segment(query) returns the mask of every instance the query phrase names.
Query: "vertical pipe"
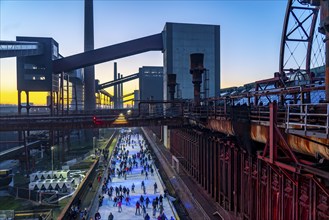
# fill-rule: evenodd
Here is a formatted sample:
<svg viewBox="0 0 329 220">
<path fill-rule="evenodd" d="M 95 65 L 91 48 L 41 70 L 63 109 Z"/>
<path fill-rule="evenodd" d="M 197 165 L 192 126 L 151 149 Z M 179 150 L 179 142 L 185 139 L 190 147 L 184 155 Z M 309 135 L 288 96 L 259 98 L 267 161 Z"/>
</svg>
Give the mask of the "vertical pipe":
<svg viewBox="0 0 329 220">
<path fill-rule="evenodd" d="M 204 189 L 206 185 L 206 171 L 207 173 L 206 166 L 207 157 L 206 159 L 206 153 L 205 140 L 203 135 L 201 138 L 202 157 L 202 185 Z"/>
<path fill-rule="evenodd" d="M 267 201 L 266 205 L 267 204 L 265 213 L 267 214 L 267 219 L 272 220 L 272 201 L 271 197 L 272 193 L 271 188 L 272 174 L 272 170 L 270 166 L 266 164 L 265 166 L 266 166 L 267 171 L 268 175 L 266 187 L 267 189 L 267 195 L 266 199 Z"/>
<path fill-rule="evenodd" d="M 120 86 L 120 93 L 121 97 L 120 95 L 120 101 L 121 105 L 120 105 L 122 109 L 123 107 L 123 83 L 121 83 Z M 121 78 L 123 78 L 123 76 L 121 73 Z"/>
<path fill-rule="evenodd" d="M 213 160 L 213 139 L 208 139 L 209 145 L 209 169 L 210 167 L 209 172 L 209 194 L 210 194 L 212 198 L 213 196 L 212 197 L 213 192 L 213 171 L 214 167 Z"/>
<path fill-rule="evenodd" d="M 117 102 L 117 108 L 121 108 L 120 107 L 121 103 L 120 105 L 121 100 L 120 102 L 121 98 L 121 83 L 119 83 L 117 87 L 117 95 L 118 93 Z M 121 75 L 119 72 L 118 74 L 118 79 L 122 78 L 121 77 Z"/>
<path fill-rule="evenodd" d="M 26 135 L 24 130 L 23 132 L 23 141 L 25 150 L 26 164 L 26 171 L 28 176 L 30 169 L 29 156 L 30 158 L 30 156 L 28 147 L 26 141 Z"/>
<path fill-rule="evenodd" d="M 219 173 L 218 176 L 218 201 L 220 205 L 221 203 L 221 187 L 222 179 L 223 173 L 221 165 L 221 163 L 222 159 L 221 161 L 222 156 L 221 154 L 222 150 L 222 146 L 220 141 L 218 144 L 218 172 Z"/>
<path fill-rule="evenodd" d="M 50 93 L 50 101 L 49 105 L 51 117 L 52 116 L 54 115 L 54 93 L 52 90 Z"/>
<path fill-rule="evenodd" d="M 238 162 L 237 164 L 238 159 L 238 155 L 237 148 L 235 148 L 233 149 L 234 155 L 234 162 L 233 160 L 234 166 L 233 168 L 234 172 L 233 170 L 234 175 L 233 188 L 233 194 L 234 204 L 233 209 L 236 216 L 237 214 L 237 210 L 238 212 L 237 208 L 238 200 L 237 195 L 238 197 L 238 185 L 237 187 L 238 183 L 237 181 L 238 171 Z"/>
<path fill-rule="evenodd" d="M 18 90 L 18 115 L 21 115 L 22 113 L 22 91 L 20 90 Z M 21 131 L 19 131 L 18 134 L 18 141 L 22 141 L 23 135 Z"/>
<path fill-rule="evenodd" d="M 192 74 L 192 82 L 194 86 L 194 105 L 196 106 L 200 106 L 200 89 L 202 81 L 202 74 L 204 71 L 203 63 L 204 55 L 205 54 L 200 53 L 196 53 L 194 54 L 190 54 L 190 74 Z"/>
<path fill-rule="evenodd" d="M 77 90 L 77 85 L 76 84 L 72 84 L 73 87 L 74 85 L 73 89 L 74 87 L 74 91 L 75 97 L 74 95 L 75 105 L 75 110 L 78 111 L 78 105 Z"/>
<path fill-rule="evenodd" d="M 309 195 L 308 193 L 309 197 L 309 205 L 308 207 L 310 211 L 309 218 L 310 219 L 316 219 L 315 214 L 316 216 L 316 211 L 317 207 L 316 206 L 316 201 L 312 198 L 316 198 L 316 196 L 314 194 L 314 189 L 316 186 L 313 182 L 311 177 L 308 181 L 309 184 L 308 185 Z M 313 206 L 314 204 L 315 206 Z"/>
<path fill-rule="evenodd" d="M 198 148 L 198 183 L 201 184 L 202 184 L 202 172 L 203 174 L 202 165 L 202 153 L 201 140 L 201 136 L 198 134 L 196 134 L 198 139 L 198 146 L 197 144 Z"/>
<path fill-rule="evenodd" d="M 59 92 L 58 91 L 54 94 L 56 94 L 56 105 L 57 115 L 59 115 Z"/>
<path fill-rule="evenodd" d="M 69 111 L 69 76 L 67 73 L 67 90 L 66 94 L 67 98 L 66 96 L 67 108 L 67 115 Z"/>
<path fill-rule="evenodd" d="M 227 190 L 228 202 L 228 210 L 231 211 L 232 211 L 231 206 L 232 208 L 232 173 L 233 175 L 232 169 L 233 171 L 232 167 L 233 163 L 232 165 L 232 150 L 229 145 L 229 143 L 228 142 L 227 146 L 226 146 L 229 153 L 229 157 L 227 165 L 228 165 L 228 176 L 227 174 L 228 178 L 228 186 Z"/>
<path fill-rule="evenodd" d="M 30 92 L 26 91 L 26 107 L 27 115 L 29 114 L 30 106 L 29 97 L 29 93 Z"/>
<path fill-rule="evenodd" d="M 93 11 L 93 0 L 85 0 L 85 4 L 84 7 L 85 11 L 84 22 L 84 51 L 94 50 L 94 32 Z M 94 66 L 91 66 L 84 68 L 84 78 L 85 88 L 84 97 L 85 101 L 84 106 L 85 106 L 85 110 L 95 110 L 96 106 L 95 93 L 95 73 Z"/>
<path fill-rule="evenodd" d="M 207 191 L 209 195 L 210 192 L 211 176 L 210 174 L 211 174 L 210 153 L 211 145 L 211 141 L 210 143 L 209 137 L 206 138 L 206 142 L 207 158 L 207 179 L 206 177 L 207 183 Z"/>
<path fill-rule="evenodd" d="M 241 193 L 240 199 L 241 209 L 240 207 L 241 211 L 241 213 L 244 217 L 245 212 L 244 209 L 245 205 L 243 204 L 245 204 L 244 200 L 245 202 L 245 189 L 246 191 L 245 184 L 244 172 L 245 164 L 245 155 L 242 151 L 241 154 L 240 172 L 241 179 L 240 186 L 240 190 L 241 188 L 240 195 Z"/>
<path fill-rule="evenodd" d="M 209 193 L 209 164 L 209 141 L 207 136 L 205 136 L 204 139 L 205 156 L 205 190 Z"/>
<path fill-rule="evenodd" d="M 280 191 L 279 198 L 280 196 L 279 201 L 280 201 L 278 207 L 279 205 L 278 211 L 279 209 L 279 213 L 278 216 L 280 216 L 279 218 L 283 220 L 284 218 L 284 194 L 285 194 L 284 190 L 285 186 L 285 182 L 287 181 L 285 176 L 281 173 L 281 177 L 279 177 L 279 182 L 280 186 L 279 191 Z"/>
<path fill-rule="evenodd" d="M 189 132 L 188 134 L 188 138 L 186 143 L 186 147 L 187 161 L 187 169 L 190 175 L 190 156 L 189 152 L 190 146 L 190 140 L 191 136 Z"/>
<path fill-rule="evenodd" d="M 214 143 L 214 155 L 213 153 L 214 161 L 214 194 L 213 192 L 214 196 L 215 202 L 218 202 L 218 181 L 219 177 L 218 166 L 218 160 L 219 156 L 218 147 L 218 142 L 217 139 Z"/>
<path fill-rule="evenodd" d="M 276 137 L 275 128 L 277 120 L 276 121 L 277 113 L 277 106 L 276 102 L 272 102 L 274 103 L 270 103 L 270 140 L 269 139 L 270 145 L 270 153 L 269 158 L 270 156 L 270 162 L 272 163 L 277 160 L 277 154 Z"/>
<path fill-rule="evenodd" d="M 21 95 L 22 91 L 20 90 L 18 90 L 18 114 L 21 115 L 22 106 L 21 103 Z"/>
<path fill-rule="evenodd" d="M 115 84 L 114 87 L 114 94 L 113 98 L 114 108 L 118 108 L 117 107 L 118 93 L 116 92 L 118 92 L 117 89 L 118 86 Z M 118 80 L 117 79 L 118 74 L 117 73 L 117 64 L 118 63 L 114 62 L 114 81 Z"/>
<path fill-rule="evenodd" d="M 62 116 L 64 113 L 64 72 L 61 73 L 60 84 L 60 92 L 61 108 L 62 113 L 61 111 Z"/>
<path fill-rule="evenodd" d="M 261 196 L 262 198 L 261 191 L 261 173 L 262 169 L 261 166 L 261 162 L 258 158 L 256 162 L 257 164 L 257 190 L 256 188 L 257 192 L 256 205 L 257 210 L 257 214 L 256 219 L 261 219 L 261 211 L 260 211 L 262 203 L 261 205 Z"/>
</svg>

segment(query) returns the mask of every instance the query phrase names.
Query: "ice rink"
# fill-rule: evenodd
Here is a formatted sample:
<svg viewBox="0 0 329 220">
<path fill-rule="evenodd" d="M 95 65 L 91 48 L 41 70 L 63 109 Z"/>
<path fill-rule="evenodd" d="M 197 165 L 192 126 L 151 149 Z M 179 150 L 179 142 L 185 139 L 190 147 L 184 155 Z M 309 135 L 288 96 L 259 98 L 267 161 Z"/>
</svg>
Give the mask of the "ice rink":
<svg viewBox="0 0 329 220">
<path fill-rule="evenodd" d="M 159 209 L 156 209 L 156 215 L 153 216 L 152 200 L 164 194 L 164 187 L 154 164 L 152 169 L 156 170 L 152 176 L 150 170 L 148 173 L 148 179 L 145 178 L 145 173 L 141 175 L 142 168 L 140 165 L 140 158 L 137 157 L 138 167 L 133 166 L 132 173 L 128 172 L 126 179 L 122 176 L 118 177 L 117 172 L 112 178 L 112 182 L 108 181 L 108 188 L 113 187 L 125 187 L 130 189 L 130 204 L 126 204 L 125 197 L 122 201 L 122 209 L 121 213 L 116 205 L 115 207 L 113 199 L 116 193 L 114 189 L 113 191 L 112 199 L 109 198 L 108 194 L 103 194 L 104 198 L 101 207 L 99 207 L 99 212 L 101 215 L 101 219 L 107 219 L 111 211 L 115 219 L 123 220 L 144 219 L 142 206 L 139 214 L 135 215 L 136 207 L 136 203 L 140 198 L 142 194 L 145 200 L 148 196 L 150 203 L 146 209 L 146 214 L 147 212 L 151 219 L 157 219 L 160 213 Z M 124 147 L 126 151 L 129 150 L 128 158 L 138 154 L 141 149 L 141 145 L 146 151 L 146 145 L 142 135 L 138 134 L 127 134 L 130 136 L 130 140 L 119 140 L 116 147 L 119 151 L 119 156 Z M 173 205 L 167 198 L 163 198 L 163 206 L 166 219 L 175 219 L 175 213 Z M 112 156 L 115 161 L 115 169 L 119 168 L 121 160 L 117 157 Z M 145 195 L 140 184 L 144 181 L 146 190 L 146 194 Z M 157 191 L 154 195 L 154 183 L 157 183 Z M 152 159 L 147 161 L 148 165 L 153 164 L 153 160 Z M 131 188 L 134 183 L 135 187 L 135 192 L 132 192 Z"/>
</svg>

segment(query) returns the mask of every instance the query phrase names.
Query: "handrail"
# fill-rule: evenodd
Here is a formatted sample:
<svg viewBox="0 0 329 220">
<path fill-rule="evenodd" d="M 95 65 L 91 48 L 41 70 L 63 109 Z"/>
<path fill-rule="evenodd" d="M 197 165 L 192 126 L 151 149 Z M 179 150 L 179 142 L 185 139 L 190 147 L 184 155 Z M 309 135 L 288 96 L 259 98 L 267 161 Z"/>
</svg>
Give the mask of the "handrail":
<svg viewBox="0 0 329 220">
<path fill-rule="evenodd" d="M 318 135 L 322 137 L 329 137 L 329 103 L 320 103 L 316 104 L 290 104 L 287 106 L 286 131 L 288 133 L 295 133 L 309 136 L 310 135 L 315 136 L 313 135 Z"/>
</svg>

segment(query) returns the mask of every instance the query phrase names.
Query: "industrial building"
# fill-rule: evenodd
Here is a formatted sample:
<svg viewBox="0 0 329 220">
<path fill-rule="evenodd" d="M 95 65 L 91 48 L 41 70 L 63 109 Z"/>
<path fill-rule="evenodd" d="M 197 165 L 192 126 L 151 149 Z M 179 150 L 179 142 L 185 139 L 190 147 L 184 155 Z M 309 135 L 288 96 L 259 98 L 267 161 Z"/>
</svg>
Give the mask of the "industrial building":
<svg viewBox="0 0 329 220">
<path fill-rule="evenodd" d="M 163 67 L 148 66 L 144 66 L 140 68 L 139 69 L 139 82 L 140 100 L 163 100 Z"/>
<path fill-rule="evenodd" d="M 167 74 L 176 74 L 176 83 L 182 99 L 189 99 L 193 98 L 193 84 L 191 84 L 192 77 L 190 73 L 190 54 L 197 53 L 204 53 L 204 66 L 206 70 L 203 75 L 202 90 L 201 88 L 202 97 L 212 97 L 219 94 L 220 88 L 220 25 L 214 25 L 192 24 L 174 23 L 167 22 L 163 30 L 164 50 L 163 52 L 164 56 L 164 100 L 167 100 Z"/>
</svg>

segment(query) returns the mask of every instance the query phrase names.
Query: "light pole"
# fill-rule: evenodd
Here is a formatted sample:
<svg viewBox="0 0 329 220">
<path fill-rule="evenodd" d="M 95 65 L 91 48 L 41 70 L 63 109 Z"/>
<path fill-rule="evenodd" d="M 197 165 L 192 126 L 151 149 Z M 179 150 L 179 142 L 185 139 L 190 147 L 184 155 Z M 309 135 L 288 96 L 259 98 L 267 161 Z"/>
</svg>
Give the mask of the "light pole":
<svg viewBox="0 0 329 220">
<path fill-rule="evenodd" d="M 96 148 L 96 138 L 94 135 L 93 140 L 93 149 L 95 153 L 95 157 L 96 155 L 96 150 L 95 152 Z"/>
<path fill-rule="evenodd" d="M 51 155 L 52 169 L 52 179 L 53 177 L 54 163 L 54 153 L 53 153 L 55 148 L 53 145 L 51 148 Z"/>
</svg>

